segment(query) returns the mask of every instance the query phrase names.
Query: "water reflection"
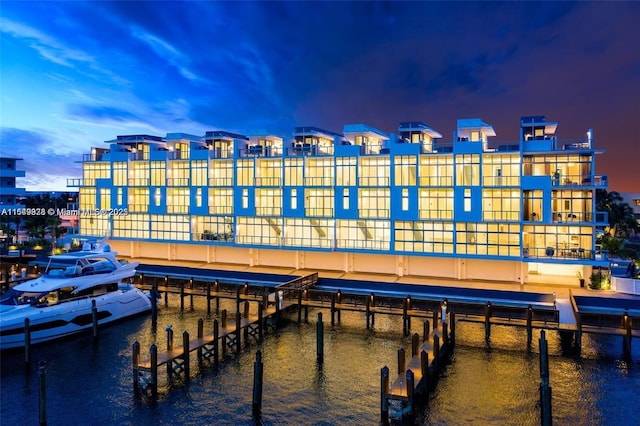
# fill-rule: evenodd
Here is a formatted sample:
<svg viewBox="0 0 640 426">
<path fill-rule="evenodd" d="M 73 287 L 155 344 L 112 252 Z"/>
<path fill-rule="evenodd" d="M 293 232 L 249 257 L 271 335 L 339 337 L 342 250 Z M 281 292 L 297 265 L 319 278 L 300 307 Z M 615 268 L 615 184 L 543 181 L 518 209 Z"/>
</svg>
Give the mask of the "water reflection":
<svg viewBox="0 0 640 426">
<path fill-rule="evenodd" d="M 191 381 L 183 386 L 177 379 L 171 388 L 164 369 L 160 370 L 161 385 L 157 406 L 135 399 L 132 392 L 131 347 L 135 339 L 140 342 L 143 356 L 148 356 L 149 346 L 156 341 L 160 350 L 166 347 L 165 325 L 172 324 L 177 345 L 185 329 L 195 336 L 198 318 L 206 314 L 206 305 L 197 299 L 194 311 L 179 312 L 179 298 L 170 298 L 170 307 L 160 309 L 157 331 L 152 330 L 150 317 L 138 318 L 100 330 L 99 340 L 94 344 L 89 334 L 33 348 L 34 365 L 41 359 L 48 360 L 48 419 L 50 425 L 85 424 L 129 424 L 144 425 L 185 424 L 248 425 L 256 423 L 251 414 L 253 367 L 256 349 L 262 349 L 264 365 L 263 412 L 259 424 L 379 424 L 379 402 L 380 368 L 386 364 L 394 375 L 397 371 L 397 350 L 403 345 L 410 354 L 410 339 L 403 338 L 401 318 L 377 315 L 375 332 L 366 332 L 364 314 L 343 312 L 341 325 L 332 331 L 326 319 L 324 363 L 317 365 L 315 311 L 310 313 L 311 324 L 291 323 L 258 345 L 254 343 L 237 359 L 229 357 L 219 368 L 199 367 L 193 356 Z M 456 329 L 457 344 L 453 358 L 443 373 L 433 394 L 422 403 L 417 422 L 425 424 L 539 424 L 538 390 L 539 378 L 537 330 L 529 353 L 526 349 L 526 329 L 493 325 L 490 342 L 484 342 L 484 325 L 461 322 Z M 550 380 L 553 391 L 553 418 L 555 424 L 637 424 L 637 396 L 640 389 L 638 340 L 630 362 L 622 358 L 621 338 L 584 335 L 582 357 L 568 355 L 566 338 L 549 330 Z M 25 373 L 22 352 L 2 353 L 1 424 L 37 424 L 38 403 L 37 374 L 33 365 L 30 374 Z M 422 333 L 422 324 L 414 319 L 412 332 Z M 235 311 L 235 302 L 222 302 L 222 307 Z M 210 330 L 212 317 L 205 322 L 205 329 Z"/>
</svg>

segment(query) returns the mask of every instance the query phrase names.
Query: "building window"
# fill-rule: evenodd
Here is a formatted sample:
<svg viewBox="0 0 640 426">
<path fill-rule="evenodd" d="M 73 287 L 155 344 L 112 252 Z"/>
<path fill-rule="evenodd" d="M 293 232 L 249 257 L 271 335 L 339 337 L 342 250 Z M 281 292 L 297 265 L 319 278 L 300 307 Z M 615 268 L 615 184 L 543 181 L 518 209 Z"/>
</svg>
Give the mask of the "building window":
<svg viewBox="0 0 640 426">
<path fill-rule="evenodd" d="M 295 188 L 294 187 L 291 191 L 291 208 L 292 210 L 296 210 L 297 208 L 297 189 Z"/>
<path fill-rule="evenodd" d="M 402 210 L 404 211 L 408 211 L 409 209 L 409 192 L 407 188 L 403 188 L 402 191 Z"/>
<path fill-rule="evenodd" d="M 453 253 L 453 224 L 450 222 L 397 221 L 395 225 L 394 233 L 395 239 L 394 247 L 396 251 L 426 253 Z"/>
<path fill-rule="evenodd" d="M 359 176 L 359 182 L 360 186 L 389 186 L 390 182 L 390 161 L 389 157 L 360 157 Z"/>
<path fill-rule="evenodd" d="M 100 192 L 100 209 L 105 210 L 109 210 L 111 207 L 111 192 L 110 188 L 101 188 L 99 192 Z"/>
<path fill-rule="evenodd" d="M 127 186 L 127 162 L 113 162 L 112 166 L 113 168 L 113 186 Z M 85 186 L 87 183 L 85 181 Z M 95 185 L 95 180 L 94 183 Z"/>
<path fill-rule="evenodd" d="M 185 215 L 151 215 L 150 226 L 151 239 L 163 240 L 184 241 L 190 240 L 190 225 L 189 216 Z"/>
<path fill-rule="evenodd" d="M 166 161 L 151 161 L 150 165 L 151 181 L 151 186 L 166 186 Z"/>
<path fill-rule="evenodd" d="M 168 172 L 167 182 L 167 186 L 181 186 L 185 187 L 190 185 L 190 165 L 189 161 L 179 161 L 171 161 Z"/>
<path fill-rule="evenodd" d="M 167 213 L 173 213 L 171 214 L 182 213 L 188 213 L 190 204 L 190 188 L 167 188 L 167 197 L 166 201 L 167 209 Z"/>
<path fill-rule="evenodd" d="M 464 192 L 464 211 L 469 213 L 472 209 L 471 204 L 471 190 L 465 187 Z"/>
<path fill-rule="evenodd" d="M 336 186 L 356 186 L 356 157 L 337 157 L 336 160 Z"/>
<path fill-rule="evenodd" d="M 209 188 L 208 194 L 208 198 L 209 214 L 220 214 L 231 215 L 233 212 L 233 188 Z"/>
<path fill-rule="evenodd" d="M 389 188 L 359 188 L 358 203 L 359 217 L 364 218 L 390 218 L 390 192 Z"/>
<path fill-rule="evenodd" d="M 279 188 L 256 188 L 255 193 L 255 199 L 256 215 L 265 216 L 282 216 L 282 190 Z"/>
<path fill-rule="evenodd" d="M 456 166 L 456 185 L 461 186 L 478 186 L 480 183 L 480 157 L 476 154 L 463 154 L 455 156 Z"/>
<path fill-rule="evenodd" d="M 249 159 L 245 160 L 237 160 L 237 184 L 243 186 L 253 186 L 254 184 L 255 164 L 253 159 Z"/>
<path fill-rule="evenodd" d="M 419 175 L 419 184 L 423 187 L 432 187 L 453 186 L 453 157 L 451 156 L 435 155 L 437 156 L 420 156 Z"/>
<path fill-rule="evenodd" d="M 118 206 L 122 206 L 123 204 L 123 188 L 119 187 L 118 189 L 117 187 L 117 204 Z"/>
<path fill-rule="evenodd" d="M 384 250 L 389 250 L 391 237 L 389 221 L 379 220 L 338 220 L 337 226 L 336 244 L 338 248 L 351 249 Z"/>
<path fill-rule="evenodd" d="M 156 207 L 161 205 L 161 192 L 160 188 L 156 188 L 154 194 L 154 203 Z"/>
<path fill-rule="evenodd" d="M 349 210 L 350 206 L 349 197 L 349 188 L 344 188 L 343 191 L 343 210 Z"/>
<path fill-rule="evenodd" d="M 419 209 L 420 219 L 453 219 L 453 197 L 454 199 L 453 189 L 449 188 L 445 189 L 438 189 L 434 188 L 428 189 L 419 189 Z"/>
<path fill-rule="evenodd" d="M 242 190 L 242 207 L 243 209 L 247 209 L 248 207 L 248 198 L 249 200 L 248 193 L 248 188 L 247 190 L 246 188 Z"/>
<path fill-rule="evenodd" d="M 494 221 L 498 220 L 507 221 L 518 221 L 520 217 L 520 194 L 518 190 L 502 189 L 483 189 L 482 194 L 482 216 L 484 221 Z M 524 220 L 533 220 L 530 218 Z"/>
<path fill-rule="evenodd" d="M 305 188 L 305 216 L 318 217 L 333 217 L 334 195 L 333 189 L 325 188 Z"/>
<path fill-rule="evenodd" d="M 218 187 L 223 186 L 233 186 L 233 162 L 228 160 L 211 160 L 209 163 L 209 186 L 214 186 Z"/>
<path fill-rule="evenodd" d="M 191 186 L 207 186 L 207 162 L 204 160 L 195 160 L 191 162 Z"/>
<path fill-rule="evenodd" d="M 202 188 L 197 188 L 196 191 L 196 207 L 202 207 Z"/>
<path fill-rule="evenodd" d="M 332 248 L 334 240 L 334 221 L 327 219 L 285 219 L 285 227 L 283 244 L 286 246 L 305 247 Z"/>
<path fill-rule="evenodd" d="M 416 185 L 416 156 L 396 156 L 394 159 L 394 184 L 397 186 L 412 186 Z"/>
</svg>

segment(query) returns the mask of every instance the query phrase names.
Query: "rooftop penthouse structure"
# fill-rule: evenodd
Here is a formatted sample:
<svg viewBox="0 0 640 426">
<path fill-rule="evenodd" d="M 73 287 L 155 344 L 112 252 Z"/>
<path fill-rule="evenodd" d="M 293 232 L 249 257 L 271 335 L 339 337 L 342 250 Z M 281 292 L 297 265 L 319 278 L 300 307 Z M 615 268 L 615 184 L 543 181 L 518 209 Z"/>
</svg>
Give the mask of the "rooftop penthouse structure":
<svg viewBox="0 0 640 426">
<path fill-rule="evenodd" d="M 83 178 L 68 181 L 68 186 L 79 187 L 80 209 L 113 209 L 114 215 L 80 218 L 80 232 L 85 235 L 107 236 L 122 255 L 308 269 L 470 279 L 487 279 L 521 282 L 560 282 L 578 284 L 577 271 L 587 277 L 592 267 L 608 265 L 607 255 L 599 252 L 595 244 L 596 227 L 608 224 L 606 213 L 595 211 L 595 189 L 607 187 L 607 177 L 596 174 L 596 150 L 592 129 L 579 139 L 563 140 L 556 138 L 557 123 L 546 121 L 545 116 L 526 116 L 520 120 L 520 140 L 498 142 L 493 127 L 478 118 L 459 120 L 451 141 L 442 141 L 442 134 L 421 122 L 401 122 L 396 133 L 387 133 L 364 124 L 347 124 L 341 134 L 316 127 L 296 127 L 291 138 L 268 135 L 250 137 L 225 131 L 208 131 L 202 136 L 171 132 L 165 136 L 129 135 L 107 141 L 108 148 L 94 148 L 83 160 Z"/>
</svg>

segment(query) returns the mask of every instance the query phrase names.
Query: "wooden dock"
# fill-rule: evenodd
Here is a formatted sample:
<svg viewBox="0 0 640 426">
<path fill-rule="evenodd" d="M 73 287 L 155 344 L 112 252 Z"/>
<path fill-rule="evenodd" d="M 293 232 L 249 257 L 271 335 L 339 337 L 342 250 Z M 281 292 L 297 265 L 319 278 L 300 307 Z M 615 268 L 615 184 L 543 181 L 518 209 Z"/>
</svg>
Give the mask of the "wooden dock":
<svg viewBox="0 0 640 426">
<path fill-rule="evenodd" d="M 242 351 L 242 342 L 247 343 L 251 336 L 257 341 L 262 341 L 265 332 L 269 329 L 275 327 L 280 310 L 278 304 L 263 310 L 263 304 L 259 301 L 257 314 L 243 316 L 238 310 L 235 315 L 235 321 L 227 324 L 227 311 L 223 309 L 220 323 L 217 319 L 213 321 L 212 332 L 204 335 L 204 319 L 198 320 L 197 338 L 191 339 L 188 332 L 183 332 L 182 346 L 174 346 L 173 331 L 171 327 L 167 327 L 167 345 L 165 351 L 159 352 L 156 344 L 150 346 L 149 358 L 145 359 L 141 358 L 139 342 L 135 342 L 132 349 L 133 355 L 133 366 L 134 392 L 137 396 L 141 391 L 154 397 L 157 396 L 158 378 L 158 368 L 166 364 L 168 377 L 180 373 L 187 381 L 190 376 L 190 363 L 191 353 L 196 352 L 199 365 L 217 365 L 228 351 L 234 351 L 237 356 Z"/>
</svg>

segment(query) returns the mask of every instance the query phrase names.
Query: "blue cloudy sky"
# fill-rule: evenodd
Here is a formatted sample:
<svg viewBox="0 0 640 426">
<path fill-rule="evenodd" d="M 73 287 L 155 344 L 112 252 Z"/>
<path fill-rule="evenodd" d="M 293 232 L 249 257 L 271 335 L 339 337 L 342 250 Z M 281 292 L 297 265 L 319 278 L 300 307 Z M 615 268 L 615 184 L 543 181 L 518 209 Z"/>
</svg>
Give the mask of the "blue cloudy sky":
<svg viewBox="0 0 640 426">
<path fill-rule="evenodd" d="M 458 118 L 479 117 L 494 126 L 498 140 L 516 140 L 521 115 L 544 115 L 557 122 L 560 139 L 582 138 L 588 128 L 595 130 L 596 146 L 607 149 L 596 172 L 609 175 L 611 190 L 640 192 L 640 132 L 635 127 L 640 120 L 640 2 L 320 2 L 154 2 L 150 1 L 88 2 L 4 2 L 0 3 L 0 155 L 23 158 L 22 167 L 28 175 L 17 184 L 31 190 L 65 189 L 67 178 L 79 177 L 81 155 L 121 134 L 143 133 L 164 136 L 168 131 L 202 134 L 207 130 L 221 129 L 247 134 L 270 132 L 289 138 L 295 125 L 313 125 L 339 132 L 346 123 L 364 122 L 387 132 L 396 131 L 399 121 L 422 120 L 450 139 Z"/>
</svg>

